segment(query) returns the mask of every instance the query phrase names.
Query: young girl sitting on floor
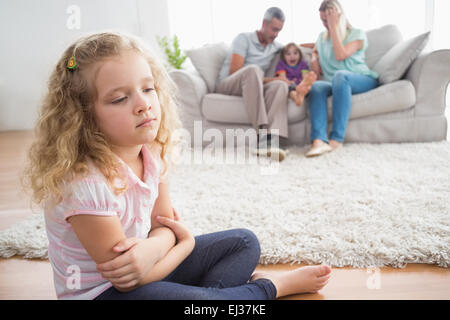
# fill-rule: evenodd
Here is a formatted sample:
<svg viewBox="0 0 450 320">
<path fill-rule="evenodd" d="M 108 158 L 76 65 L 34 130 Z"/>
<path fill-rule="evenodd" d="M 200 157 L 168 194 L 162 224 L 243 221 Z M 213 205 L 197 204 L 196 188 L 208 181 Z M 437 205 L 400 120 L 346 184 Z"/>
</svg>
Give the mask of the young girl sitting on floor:
<svg viewBox="0 0 450 320">
<path fill-rule="evenodd" d="M 289 91 L 289 97 L 295 102 L 297 106 L 301 106 L 305 97 L 310 90 L 317 77 L 315 73 L 309 70 L 308 64 L 302 59 L 302 53 L 299 47 L 294 43 L 289 43 L 281 50 L 280 59 L 276 67 L 275 74 L 276 76 L 281 78 L 290 82 Z"/>
<path fill-rule="evenodd" d="M 169 155 L 173 144 L 172 136 L 179 123 L 173 97 L 173 84 L 161 65 L 152 56 L 138 38 L 118 33 L 99 33 L 79 39 L 65 51 L 51 75 L 36 131 L 36 138 L 30 151 L 30 162 L 27 172 L 35 201 L 44 205 L 47 235 L 49 240 L 49 257 L 53 270 L 56 293 L 59 299 L 270 299 L 289 294 L 317 291 L 327 284 L 331 270 L 329 266 L 310 266 L 273 274 L 254 273 L 260 254 L 259 241 L 250 230 L 236 229 L 193 237 L 173 209 L 169 197 L 167 172 Z"/>
</svg>

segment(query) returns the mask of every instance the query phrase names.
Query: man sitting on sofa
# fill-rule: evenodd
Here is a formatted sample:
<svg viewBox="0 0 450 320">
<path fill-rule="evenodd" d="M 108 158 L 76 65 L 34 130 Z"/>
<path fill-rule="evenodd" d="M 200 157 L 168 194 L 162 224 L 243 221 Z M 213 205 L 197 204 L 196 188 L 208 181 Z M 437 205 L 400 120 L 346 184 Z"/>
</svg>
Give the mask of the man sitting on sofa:
<svg viewBox="0 0 450 320">
<path fill-rule="evenodd" d="M 282 45 L 274 41 L 283 27 L 285 16 L 281 9 L 271 6 L 265 13 L 261 29 L 253 32 L 240 33 L 232 42 L 231 49 L 226 58 L 220 72 L 217 89 L 217 93 L 242 96 L 253 126 L 257 132 L 262 132 L 258 136 L 258 147 L 256 151 L 258 155 L 270 156 L 281 161 L 285 158 L 286 152 L 280 146 L 280 137 L 288 138 L 288 121 L 287 114 L 288 84 L 276 78 L 265 78 L 264 74 L 271 64 L 273 57 L 281 50 Z M 261 131 L 258 129 L 266 129 Z"/>
</svg>

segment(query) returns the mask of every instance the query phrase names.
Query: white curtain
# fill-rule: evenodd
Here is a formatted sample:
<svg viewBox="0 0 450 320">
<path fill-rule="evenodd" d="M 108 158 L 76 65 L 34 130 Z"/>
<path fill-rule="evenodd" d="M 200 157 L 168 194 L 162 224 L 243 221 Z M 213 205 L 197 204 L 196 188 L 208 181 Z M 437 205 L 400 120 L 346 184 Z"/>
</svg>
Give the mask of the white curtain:
<svg viewBox="0 0 450 320">
<path fill-rule="evenodd" d="M 281 43 L 293 41 L 301 43 L 306 42 L 315 42 L 319 33 L 324 29 L 319 18 L 318 8 L 322 0 L 189 0 L 168 0 L 169 12 L 169 21 L 171 34 L 175 34 L 179 37 L 183 50 L 201 46 L 207 43 L 222 42 L 231 43 L 232 39 L 240 32 L 256 30 L 260 28 L 265 10 L 273 5 L 279 7 L 286 13 L 286 23 L 278 38 Z M 433 35 L 429 45 L 429 49 L 450 48 L 450 38 L 445 33 L 450 27 L 448 16 L 450 9 L 450 0 L 341 0 L 344 10 L 352 25 L 365 30 L 375 28 L 387 24 L 396 24 L 402 33 L 404 38 L 407 39 L 429 30 L 433 30 Z"/>
</svg>

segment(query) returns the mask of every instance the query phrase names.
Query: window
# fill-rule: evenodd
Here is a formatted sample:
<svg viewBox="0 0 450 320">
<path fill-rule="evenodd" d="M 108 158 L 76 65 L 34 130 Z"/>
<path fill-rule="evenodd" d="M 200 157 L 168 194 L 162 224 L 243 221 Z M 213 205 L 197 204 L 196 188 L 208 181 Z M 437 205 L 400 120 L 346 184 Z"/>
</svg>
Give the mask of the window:
<svg viewBox="0 0 450 320">
<path fill-rule="evenodd" d="M 260 29 L 265 10 L 272 6 L 280 7 L 286 15 L 286 23 L 278 38 L 281 43 L 285 43 L 293 41 L 301 43 L 306 42 L 315 42 L 319 33 L 323 30 L 318 11 L 321 0 L 300 1 L 296 0 L 203 0 L 189 1 L 181 0 L 168 0 L 169 20 L 171 34 L 176 34 L 180 38 L 181 46 L 185 49 L 199 47 L 207 43 L 222 42 L 230 43 L 238 33 Z M 450 38 L 443 33 L 450 28 L 447 16 L 450 11 L 450 1 L 444 0 L 341 0 L 344 10 L 352 25 L 366 30 L 388 24 L 394 24 L 398 26 L 404 38 L 407 39 L 429 30 L 434 31 L 428 48 L 432 49 L 444 48 L 450 48 Z"/>
<path fill-rule="evenodd" d="M 450 21 L 448 15 L 450 11 L 450 1 L 446 0 L 434 0 L 434 15 L 432 20 L 433 26 L 433 49 L 439 49 L 450 48 L 450 37 L 448 34 L 448 30 L 450 30 Z"/>
</svg>

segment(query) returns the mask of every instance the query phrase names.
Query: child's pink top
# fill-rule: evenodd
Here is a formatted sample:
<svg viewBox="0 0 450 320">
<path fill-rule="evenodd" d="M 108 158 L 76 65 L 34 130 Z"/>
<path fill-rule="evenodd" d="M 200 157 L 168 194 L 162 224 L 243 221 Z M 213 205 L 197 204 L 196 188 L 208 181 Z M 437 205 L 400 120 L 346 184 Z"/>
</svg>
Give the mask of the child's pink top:
<svg viewBox="0 0 450 320">
<path fill-rule="evenodd" d="M 128 171 L 128 188 L 126 192 L 116 195 L 100 171 L 90 164 L 90 174 L 86 177 L 73 181 L 68 185 L 61 202 L 53 208 L 45 208 L 46 229 L 49 242 L 48 254 L 53 270 L 55 288 L 58 299 L 93 299 L 113 285 L 104 279 L 97 270 L 95 261 L 91 258 L 78 239 L 67 218 L 76 215 L 118 216 L 122 225 L 126 237 L 147 238 L 151 225 L 151 213 L 158 194 L 159 176 L 162 170 L 162 162 L 153 160 L 161 158 L 153 156 L 145 145 L 142 150 L 144 169 L 144 182 L 142 182 L 124 162 L 119 159 L 123 166 L 123 170 Z"/>
</svg>

